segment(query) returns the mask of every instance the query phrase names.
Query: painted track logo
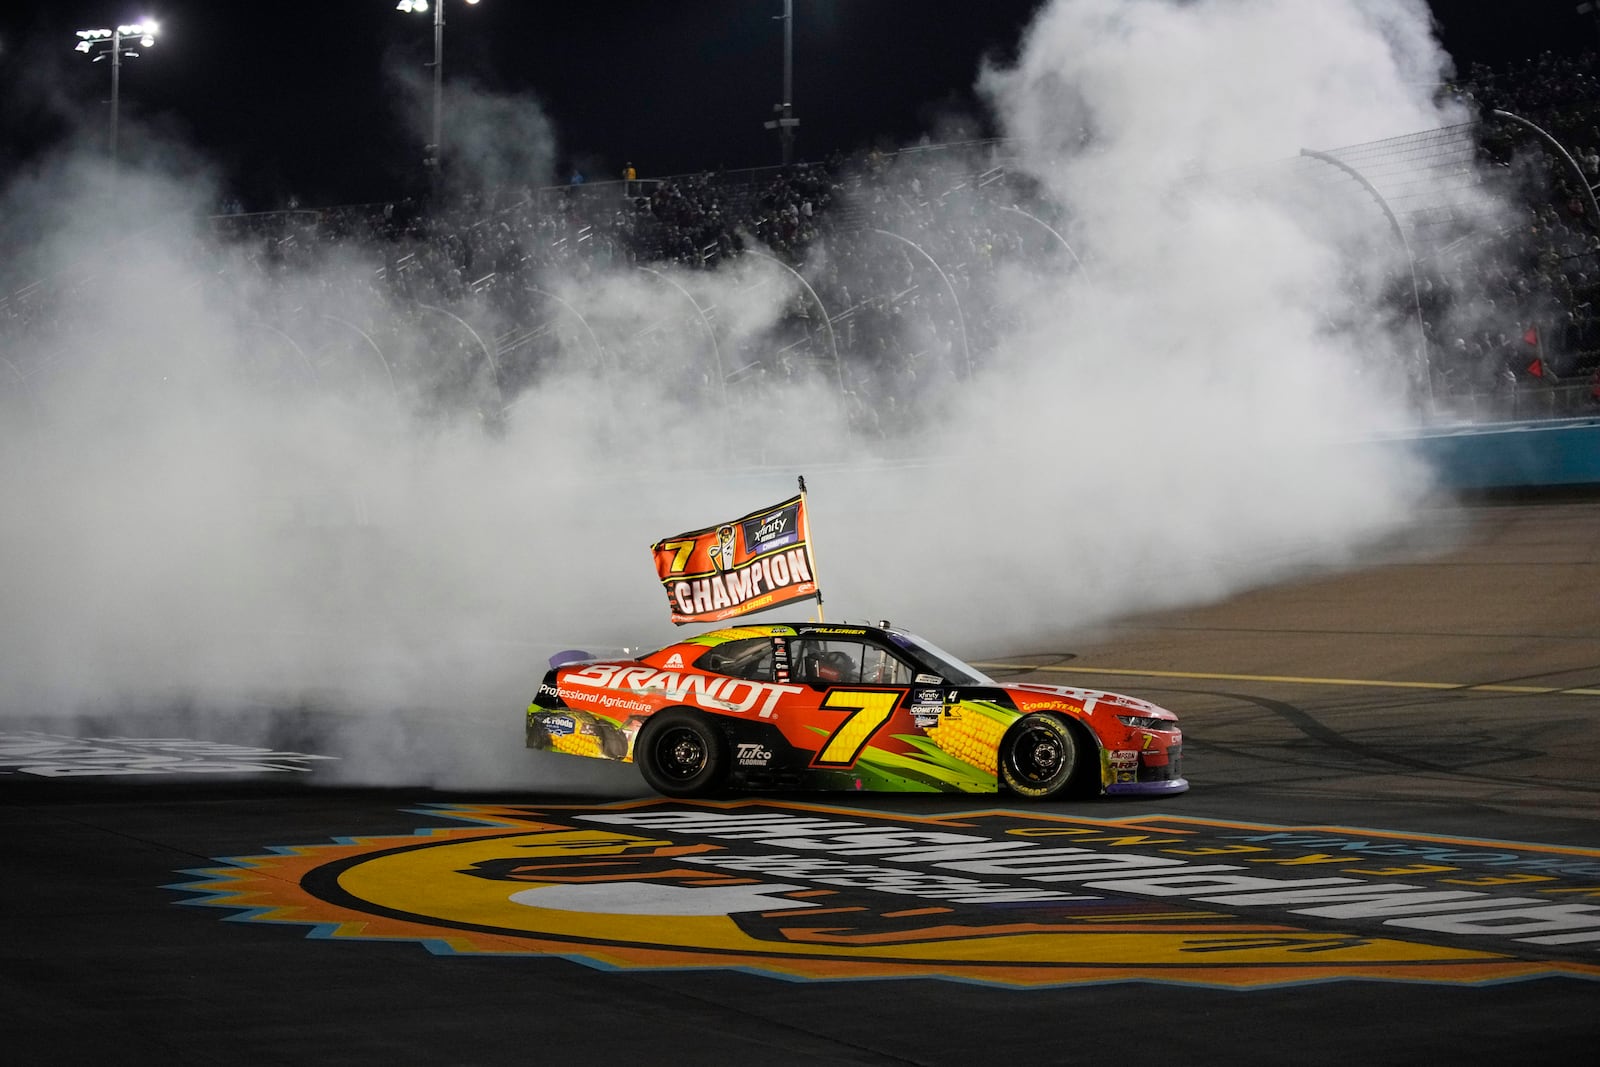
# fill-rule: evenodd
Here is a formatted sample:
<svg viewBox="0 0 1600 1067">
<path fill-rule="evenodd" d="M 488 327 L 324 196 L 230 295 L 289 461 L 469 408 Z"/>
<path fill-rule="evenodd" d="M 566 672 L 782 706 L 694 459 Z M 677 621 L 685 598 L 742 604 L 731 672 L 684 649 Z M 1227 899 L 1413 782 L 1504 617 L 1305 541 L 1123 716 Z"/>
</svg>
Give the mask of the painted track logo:
<svg viewBox="0 0 1600 1067">
<path fill-rule="evenodd" d="M 735 968 L 791 979 L 937 978 L 1006 986 L 1057 986 L 1131 980 L 1242 988 L 1349 979 L 1487 983 L 1560 975 L 1600 980 L 1600 851 L 1331 828 L 1294 828 L 1157 816 L 1110 820 L 996 810 L 923 817 L 816 805 L 746 801 L 713 804 L 652 800 L 602 807 L 441 805 L 417 813 L 465 824 L 393 836 L 274 848 L 268 854 L 228 858 L 169 888 L 192 894 L 184 903 L 230 909 L 245 921 L 310 925 L 312 937 L 416 941 L 437 953 L 555 955 L 603 968 Z"/>
<path fill-rule="evenodd" d="M 93 737 L 83 738 L 38 732 L 0 733 L 0 776 L 15 774 L 52 778 L 73 778 L 138 775 L 247 774 L 296 772 L 311 773 L 316 761 L 330 761 L 337 757 L 182 738 Z"/>
</svg>

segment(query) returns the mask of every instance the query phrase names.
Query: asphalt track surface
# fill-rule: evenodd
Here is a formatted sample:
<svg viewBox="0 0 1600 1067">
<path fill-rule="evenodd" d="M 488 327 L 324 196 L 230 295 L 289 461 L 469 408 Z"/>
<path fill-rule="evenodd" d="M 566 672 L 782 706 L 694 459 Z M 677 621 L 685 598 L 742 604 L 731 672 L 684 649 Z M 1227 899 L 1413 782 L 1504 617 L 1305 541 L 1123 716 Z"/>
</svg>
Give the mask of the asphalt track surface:
<svg viewBox="0 0 1600 1067">
<path fill-rule="evenodd" d="M 1600 1031 L 1597 942 L 1525 950 L 1527 958 L 1569 971 L 1516 980 L 1452 983 L 1395 976 L 1235 986 L 1133 979 L 1023 988 L 943 979 L 805 980 L 730 969 L 601 967 L 551 954 L 448 951 L 417 938 L 362 937 L 358 927 L 332 931 L 290 911 L 261 922 L 246 898 L 234 907 L 187 906 L 206 894 L 176 889 L 227 858 L 459 824 L 418 811 L 436 805 L 615 804 L 616 795 L 492 795 L 316 787 L 314 768 L 261 775 L 47 777 L 0 772 L 0 1044 L 9 1063 L 732 1063 L 792 1064 L 1153 1063 L 1451 1063 L 1592 1062 Z M 1160 813 L 1225 824 L 1360 828 L 1426 840 L 1526 843 L 1569 858 L 1600 847 L 1600 502 L 1585 498 L 1440 506 L 1421 527 L 1354 571 L 1313 575 L 1216 605 L 1042 641 L 991 664 L 991 674 L 1136 693 L 1180 711 L 1191 792 L 1157 800 L 1029 805 L 1002 796 L 997 806 L 1030 815 L 1129 820 Z M 819 799 L 874 819 L 972 811 L 973 798 L 848 797 Z M 1576 880 L 1567 899 L 1600 902 L 1600 879 Z"/>
</svg>

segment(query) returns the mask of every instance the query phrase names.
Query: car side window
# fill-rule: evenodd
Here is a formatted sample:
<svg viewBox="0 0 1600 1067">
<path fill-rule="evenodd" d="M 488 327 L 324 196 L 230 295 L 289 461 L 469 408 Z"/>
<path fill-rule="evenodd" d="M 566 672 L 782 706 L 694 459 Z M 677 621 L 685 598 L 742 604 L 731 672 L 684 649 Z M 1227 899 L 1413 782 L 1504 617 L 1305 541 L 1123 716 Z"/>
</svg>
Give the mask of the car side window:
<svg viewBox="0 0 1600 1067">
<path fill-rule="evenodd" d="M 881 685 L 900 686 L 911 685 L 914 675 L 914 669 L 909 664 L 888 650 L 875 646 L 867 646 L 864 651 L 860 678 L 863 683 Z"/>
<path fill-rule="evenodd" d="M 699 670 L 727 675 L 753 681 L 774 681 L 772 642 L 769 637 L 756 637 L 727 642 L 709 649 L 696 660 L 694 666 Z"/>
<path fill-rule="evenodd" d="M 914 672 L 912 667 L 893 653 L 881 647 L 852 639 L 829 638 L 825 640 L 813 639 L 795 642 L 797 680 L 814 685 L 860 684 L 877 685 L 910 685 Z"/>
<path fill-rule="evenodd" d="M 810 638 L 793 642 L 795 680 L 818 687 L 858 682 L 862 647 L 859 642 L 835 638 L 823 639 Z"/>
</svg>

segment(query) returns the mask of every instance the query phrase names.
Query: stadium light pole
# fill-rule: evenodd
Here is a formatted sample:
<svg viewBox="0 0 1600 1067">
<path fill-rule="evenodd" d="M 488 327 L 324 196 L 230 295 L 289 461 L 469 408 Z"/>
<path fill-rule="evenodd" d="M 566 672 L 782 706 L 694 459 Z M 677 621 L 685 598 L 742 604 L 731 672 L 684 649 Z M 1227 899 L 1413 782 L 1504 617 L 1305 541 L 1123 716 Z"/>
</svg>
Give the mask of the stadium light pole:
<svg viewBox="0 0 1600 1067">
<path fill-rule="evenodd" d="M 145 18 L 136 23 L 120 25 L 114 28 L 94 28 L 77 30 L 75 36 L 79 39 L 74 51 L 90 56 L 93 63 L 111 57 L 111 89 L 108 149 L 112 168 L 115 173 L 118 158 L 120 91 L 120 68 L 123 55 L 135 58 L 141 54 L 131 50 L 123 44 L 125 39 L 136 38 L 140 46 L 147 48 L 154 46 L 159 29 L 158 23 L 154 19 Z"/>
<path fill-rule="evenodd" d="M 764 122 L 765 129 L 776 129 L 779 133 L 782 165 L 789 166 L 793 159 L 794 131 L 801 121 L 793 115 L 793 0 L 784 0 L 784 15 L 773 17 L 784 21 L 784 48 L 782 101 L 773 108 L 779 117 Z"/>
<path fill-rule="evenodd" d="M 445 0 L 433 0 L 434 56 L 432 65 L 433 74 L 432 130 L 430 143 L 425 146 L 425 165 L 431 169 L 430 180 L 436 200 L 439 191 L 442 162 L 443 64 L 443 46 L 445 19 Z M 398 0 L 395 10 L 410 14 L 422 14 L 428 12 L 430 5 L 429 0 Z M 465 0 L 470 5 L 476 5 L 481 0 Z"/>
</svg>

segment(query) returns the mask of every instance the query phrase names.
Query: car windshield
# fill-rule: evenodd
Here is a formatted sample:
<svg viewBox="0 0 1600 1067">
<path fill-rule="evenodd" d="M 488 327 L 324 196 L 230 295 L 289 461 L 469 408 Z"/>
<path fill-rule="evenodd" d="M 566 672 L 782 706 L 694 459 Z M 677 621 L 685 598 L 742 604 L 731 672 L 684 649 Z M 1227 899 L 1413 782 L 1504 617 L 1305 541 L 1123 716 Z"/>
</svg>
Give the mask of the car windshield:
<svg viewBox="0 0 1600 1067">
<path fill-rule="evenodd" d="M 895 642 L 912 651 L 929 666 L 934 668 L 946 682 L 963 685 L 996 685 L 997 683 L 982 672 L 923 638 L 901 633 L 894 633 L 890 635 Z"/>
</svg>

